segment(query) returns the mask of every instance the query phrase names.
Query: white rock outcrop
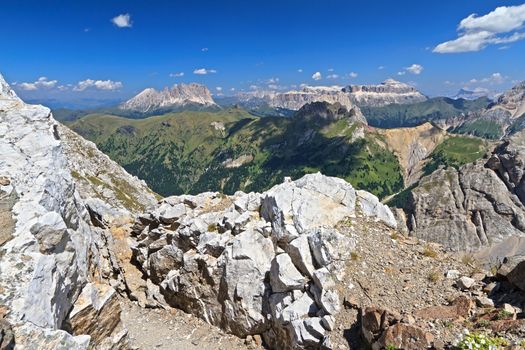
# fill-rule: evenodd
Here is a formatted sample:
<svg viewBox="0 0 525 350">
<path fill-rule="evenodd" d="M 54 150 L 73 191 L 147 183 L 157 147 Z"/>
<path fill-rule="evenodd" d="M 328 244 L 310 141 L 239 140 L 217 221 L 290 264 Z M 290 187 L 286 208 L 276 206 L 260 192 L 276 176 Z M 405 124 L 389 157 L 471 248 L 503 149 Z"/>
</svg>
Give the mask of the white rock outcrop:
<svg viewBox="0 0 525 350">
<path fill-rule="evenodd" d="M 1 237 L 0 246 L 0 305 L 6 314 L 5 320 L 11 324 L 15 349 L 84 349 L 94 345 L 89 335 L 74 335 L 62 330 L 78 297 L 100 262 L 100 256 L 96 247 L 101 238 L 92 228 L 89 214 L 83 201 L 76 190 L 57 129 L 57 124 L 47 107 L 28 105 L 18 98 L 0 75 L 0 178 L 0 200 L 5 203 L 0 208 L 2 220 L 0 224 Z"/>
<path fill-rule="evenodd" d="M 136 243 L 133 248 L 135 262 L 140 266 L 147 277 L 160 287 L 159 301 L 193 314 L 238 336 L 261 334 L 269 345 L 275 348 L 295 348 L 320 347 L 326 340 L 326 335 L 333 327 L 333 316 L 339 312 L 341 305 L 336 285 L 345 275 L 345 264 L 356 244 L 356 237 L 340 233 L 336 227 L 340 222 L 362 218 L 395 227 L 396 223 L 392 213 L 372 195 L 356 190 L 344 180 L 317 174 L 309 174 L 295 181 L 288 180 L 264 193 L 237 193 L 231 197 L 213 193 L 205 193 L 195 196 L 183 196 L 164 198 L 156 209 L 140 216 L 133 229 Z"/>
</svg>

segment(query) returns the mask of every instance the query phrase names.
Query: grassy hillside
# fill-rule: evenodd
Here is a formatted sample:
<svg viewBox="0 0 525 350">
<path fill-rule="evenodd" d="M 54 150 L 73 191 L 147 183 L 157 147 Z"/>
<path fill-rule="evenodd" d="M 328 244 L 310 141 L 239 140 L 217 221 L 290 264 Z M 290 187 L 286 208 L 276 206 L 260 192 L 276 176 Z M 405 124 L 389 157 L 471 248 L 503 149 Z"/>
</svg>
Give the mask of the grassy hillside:
<svg viewBox="0 0 525 350">
<path fill-rule="evenodd" d="M 457 169 L 462 165 L 473 162 L 483 157 L 483 155 L 489 150 L 490 143 L 479 138 L 460 136 L 454 136 L 448 138 L 435 149 L 429 157 L 429 159 L 424 168 L 424 174 L 427 175 L 431 173 L 441 166 L 448 167 L 453 167 Z"/>
<path fill-rule="evenodd" d="M 472 101 L 460 99 L 458 100 L 442 97 L 436 97 L 419 103 L 404 105 L 394 104 L 381 107 L 366 107 L 360 108 L 367 119 L 369 124 L 376 127 L 389 128 L 415 126 L 430 121 L 449 118 L 473 111 L 477 111 L 485 108 L 490 104 L 490 100 L 486 98 L 482 98 Z"/>
<path fill-rule="evenodd" d="M 240 109 L 234 108 L 217 112 L 182 112 L 136 120 L 102 114 L 89 115 L 71 124 L 71 128 L 96 143 L 100 149 L 123 166 L 131 173 L 147 181 L 153 190 L 163 195 L 194 193 L 211 190 L 232 193 L 238 190 L 251 191 L 262 191 L 281 181 L 285 175 L 297 178 L 307 173 L 321 171 L 325 174 L 344 178 L 357 187 L 368 190 L 382 197 L 400 191 L 404 185 L 397 157 L 381 146 L 381 136 L 370 132 L 364 133 L 362 127 L 346 118 L 331 121 L 299 118 L 256 117 Z M 357 131 L 361 133 L 361 137 L 356 137 Z"/>
</svg>

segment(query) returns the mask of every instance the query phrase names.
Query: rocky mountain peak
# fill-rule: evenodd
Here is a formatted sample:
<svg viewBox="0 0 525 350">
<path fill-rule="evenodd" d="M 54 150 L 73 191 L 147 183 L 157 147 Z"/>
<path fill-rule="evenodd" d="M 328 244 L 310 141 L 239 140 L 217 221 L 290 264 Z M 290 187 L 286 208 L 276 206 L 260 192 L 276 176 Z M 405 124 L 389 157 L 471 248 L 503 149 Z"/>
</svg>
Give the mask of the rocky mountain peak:
<svg viewBox="0 0 525 350">
<path fill-rule="evenodd" d="M 166 87 L 160 92 L 152 88 L 147 88 L 129 100 L 119 106 L 120 109 L 145 113 L 157 110 L 179 107 L 183 107 L 189 105 L 197 105 L 207 107 L 217 106 L 211 95 L 211 93 L 207 87 L 196 83 L 186 84 L 175 84 L 171 89 Z"/>
<path fill-rule="evenodd" d="M 487 90 L 485 89 L 478 89 L 470 90 L 463 88 L 462 88 L 457 92 L 458 93 L 451 98 L 456 99 L 474 100 L 483 97 L 490 97 L 488 96 L 492 94 Z"/>
<path fill-rule="evenodd" d="M 295 114 L 294 118 L 309 121 L 316 121 L 331 122 L 346 118 L 353 122 L 357 122 L 367 125 L 366 118 L 365 118 L 358 107 L 353 107 L 349 109 L 337 102 L 332 104 L 322 101 L 324 102 L 313 102 L 305 105 Z"/>
<path fill-rule="evenodd" d="M 13 99 L 18 98 L 16 94 L 5 80 L 1 74 L 0 75 L 0 99 Z"/>
</svg>

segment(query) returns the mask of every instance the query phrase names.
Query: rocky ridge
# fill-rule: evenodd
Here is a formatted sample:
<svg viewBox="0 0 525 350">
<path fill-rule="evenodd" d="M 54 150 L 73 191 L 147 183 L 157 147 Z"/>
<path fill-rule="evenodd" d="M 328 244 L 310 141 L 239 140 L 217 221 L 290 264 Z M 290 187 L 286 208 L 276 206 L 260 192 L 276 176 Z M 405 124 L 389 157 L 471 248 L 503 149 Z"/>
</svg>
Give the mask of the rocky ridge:
<svg viewBox="0 0 525 350">
<path fill-rule="evenodd" d="M 190 84 L 175 84 L 171 89 L 165 88 L 160 92 L 152 88 L 147 88 L 129 100 L 120 105 L 118 109 L 144 113 L 177 107 L 183 107 L 189 105 L 199 105 L 205 107 L 218 107 L 212 97 L 210 92 L 206 86 L 194 83 Z"/>
<path fill-rule="evenodd" d="M 10 344 L 18 348 L 37 349 L 87 349 L 90 345 L 103 349 L 125 347 L 127 343 L 126 332 L 119 320 L 119 305 L 115 305 L 116 291 L 108 285 L 103 286 L 106 254 L 98 248 L 104 246 L 105 238 L 93 227 L 88 210 L 77 190 L 68 168 L 68 161 L 61 142 L 57 124 L 48 109 L 42 106 L 28 105 L 21 101 L 0 76 L 0 153 L 4 156 L 0 162 L 2 227 L 1 255 L 0 301 L 4 323 L 2 333 L 12 333 Z M 99 321 L 97 329 L 83 329 L 87 322 L 93 323 Z M 82 316 L 87 313 L 91 315 L 87 320 Z M 63 329 L 73 329 L 68 332 Z"/>
<path fill-rule="evenodd" d="M 363 191 L 357 191 L 343 180 L 312 173 L 294 182 L 288 181 L 262 194 L 240 192 L 231 197 L 225 197 L 215 193 L 164 198 L 157 209 L 140 216 L 133 231 L 137 244 L 133 247 L 135 261 L 155 286 L 153 293 L 158 302 L 165 303 L 193 314 L 240 337 L 259 336 L 272 348 L 308 348 L 321 346 L 332 326 L 333 318 L 341 309 L 342 305 L 334 286 L 344 278 L 344 261 L 348 260 L 357 236 L 341 234 L 335 227 L 341 221 L 358 217 L 368 217 L 395 228 L 396 222 L 392 213 L 373 196 Z"/>
</svg>

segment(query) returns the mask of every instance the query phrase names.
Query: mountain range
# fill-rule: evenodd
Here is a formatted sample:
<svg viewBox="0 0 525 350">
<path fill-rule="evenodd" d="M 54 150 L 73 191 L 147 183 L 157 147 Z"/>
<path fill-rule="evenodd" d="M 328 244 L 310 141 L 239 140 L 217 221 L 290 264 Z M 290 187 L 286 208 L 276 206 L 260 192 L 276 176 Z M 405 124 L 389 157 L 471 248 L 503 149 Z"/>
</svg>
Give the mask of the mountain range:
<svg viewBox="0 0 525 350">
<path fill-rule="evenodd" d="M 148 348 L 264 349 L 327 349 L 364 348 L 382 349 L 469 348 L 473 343 L 523 345 L 525 273 L 525 131 L 516 131 L 502 142 L 450 133 L 429 122 L 414 127 L 382 129 L 371 127 L 358 107 L 348 108 L 338 103 L 314 102 L 304 105 L 291 117 L 258 117 L 238 107 L 214 111 L 186 111 L 139 119 L 105 115 L 84 116 L 67 127 L 57 122 L 47 107 L 24 104 L 0 77 L 0 242 L 1 278 L 0 347 L 8 349 L 131 349 L 138 343 Z M 485 110 L 503 110 L 512 120 L 522 112 L 523 92 L 519 85 Z M 197 193 L 162 198 L 116 163 L 114 159 L 165 192 Z M 385 205 L 365 187 L 384 197 Z M 75 129 L 96 142 L 86 141 Z"/>
</svg>

